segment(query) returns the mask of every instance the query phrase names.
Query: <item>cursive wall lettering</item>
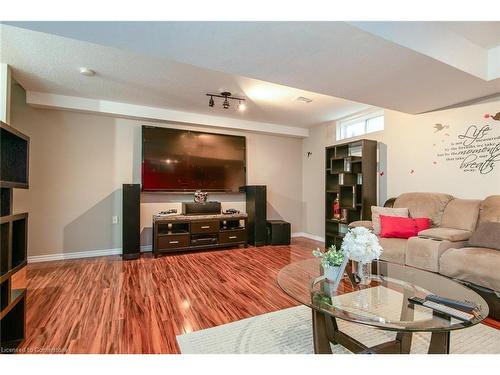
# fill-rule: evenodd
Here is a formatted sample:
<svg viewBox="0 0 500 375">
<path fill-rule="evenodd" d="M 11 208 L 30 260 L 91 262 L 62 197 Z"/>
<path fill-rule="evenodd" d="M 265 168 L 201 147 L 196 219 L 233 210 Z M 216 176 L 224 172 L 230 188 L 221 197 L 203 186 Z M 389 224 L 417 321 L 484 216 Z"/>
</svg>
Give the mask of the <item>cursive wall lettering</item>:
<svg viewBox="0 0 500 375">
<path fill-rule="evenodd" d="M 492 173 L 500 162 L 500 136 L 498 133 L 499 127 L 487 125 L 470 125 L 465 131 L 457 136 L 457 141 L 451 143 L 441 152 L 437 152 L 437 157 L 443 159 L 448 162 L 458 162 L 458 168 L 463 171 L 484 174 Z"/>
</svg>

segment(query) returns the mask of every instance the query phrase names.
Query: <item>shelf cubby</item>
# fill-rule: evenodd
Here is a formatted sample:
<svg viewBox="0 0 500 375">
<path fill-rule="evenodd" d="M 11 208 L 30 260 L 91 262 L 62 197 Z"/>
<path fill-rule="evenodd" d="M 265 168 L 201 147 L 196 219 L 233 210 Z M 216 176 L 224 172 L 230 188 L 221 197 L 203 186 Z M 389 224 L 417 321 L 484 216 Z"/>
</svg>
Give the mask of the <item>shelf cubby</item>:
<svg viewBox="0 0 500 375">
<path fill-rule="evenodd" d="M 29 138 L 15 129 L 7 125 L 2 122 L 0 128 L 0 183 L 0 187 L 5 188 L 28 188 L 28 168 L 29 158 L 28 154 L 29 150 Z"/>
<path fill-rule="evenodd" d="M 338 192 L 339 190 L 339 176 L 340 175 L 336 174 L 327 173 L 326 178 L 326 190 L 329 192 Z"/>
<path fill-rule="evenodd" d="M 356 204 L 356 190 L 354 186 L 341 186 L 340 189 L 340 197 L 339 195 L 340 207 L 342 209 L 344 208 L 349 209 L 354 209 Z"/>
<path fill-rule="evenodd" d="M 357 174 L 347 173 L 339 173 L 339 179 L 338 177 L 339 183 L 339 185 L 348 186 L 353 186 L 357 184 Z"/>
<path fill-rule="evenodd" d="M 158 227 L 158 236 L 171 235 L 184 234 L 188 234 L 189 232 L 189 223 L 171 223 L 165 224 L 167 223 L 163 224 L 159 224 Z"/>
<path fill-rule="evenodd" d="M 12 212 L 12 189 L 8 188 L 0 188 L 0 216 L 7 216 L 11 214 Z"/>
<path fill-rule="evenodd" d="M 1 341 L 0 345 L 3 352 L 7 349 L 16 349 L 25 337 L 25 324 L 26 302 L 26 289 L 14 289 L 10 294 L 9 302 L 5 308 L 4 307 L 0 313 L 0 323 Z"/>
<path fill-rule="evenodd" d="M 350 156 L 349 151 L 349 145 L 347 144 L 342 144 L 344 145 L 339 145 L 334 148 L 335 151 L 334 152 L 335 157 L 340 158 L 344 158 Z"/>
<path fill-rule="evenodd" d="M 0 225 L 0 276 L 8 272 L 10 267 L 9 253 L 10 243 L 10 234 L 9 236 L 10 228 L 10 224 L 11 223 L 7 222 Z"/>
<path fill-rule="evenodd" d="M 12 251 L 11 268 L 15 268 L 22 264 L 26 263 L 27 259 L 27 216 L 18 220 L 12 221 Z"/>
</svg>

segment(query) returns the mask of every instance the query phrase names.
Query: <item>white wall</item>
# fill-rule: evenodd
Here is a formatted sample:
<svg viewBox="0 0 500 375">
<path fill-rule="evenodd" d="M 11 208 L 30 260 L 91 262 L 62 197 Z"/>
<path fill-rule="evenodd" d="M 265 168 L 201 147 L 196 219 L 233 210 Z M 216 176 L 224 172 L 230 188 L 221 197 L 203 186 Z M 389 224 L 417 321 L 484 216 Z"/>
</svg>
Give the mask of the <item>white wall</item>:
<svg viewBox="0 0 500 375">
<path fill-rule="evenodd" d="M 26 105 L 24 89 L 14 84 L 12 112 L 12 125 L 31 137 L 30 162 L 30 190 L 15 190 L 14 203 L 17 211 L 29 211 L 29 256 L 121 248 L 121 225 L 112 225 L 112 216 L 118 216 L 121 224 L 121 187 L 123 183 L 140 183 L 141 140 L 141 125 L 149 123 L 141 121 L 74 112 L 34 108 Z M 274 136 L 241 131 L 232 131 L 210 128 L 209 132 L 222 132 L 226 134 L 245 135 L 247 140 L 247 184 L 264 184 L 268 186 L 268 217 L 272 219 L 283 219 L 291 222 L 293 232 L 301 231 L 302 209 L 301 201 L 302 197 L 301 139 L 281 136 Z M 141 209 L 142 245 L 150 245 L 151 214 L 175 206 L 179 208 L 181 200 L 192 200 L 190 195 L 156 194 L 143 194 Z M 245 210 L 244 194 L 210 196 L 209 199 L 222 200 L 224 208 L 230 207 Z M 205 127 L 162 123 L 149 124 L 153 125 L 207 131 Z"/>
<path fill-rule="evenodd" d="M 475 143 L 488 147 L 500 143 L 500 121 L 484 118 L 485 114 L 495 114 L 500 111 L 500 98 L 483 103 L 419 115 L 411 115 L 389 110 L 384 111 L 385 119 L 385 131 L 374 133 L 359 138 L 378 140 L 387 151 L 386 166 L 381 168 L 388 191 L 381 191 L 379 195 L 385 197 L 395 197 L 402 193 L 414 191 L 427 192 L 445 192 L 461 198 L 483 198 L 489 195 L 500 194 L 500 151 L 496 153 L 493 170 L 487 174 L 482 174 L 478 171 L 470 171 L 459 168 L 463 160 L 448 160 L 437 155 L 444 153 L 446 148 L 450 149 L 448 153 L 454 152 L 449 145 L 464 141 L 457 136 L 463 135 L 471 125 L 481 128 L 487 124 L 490 128 L 485 138 L 491 139 L 487 142 L 481 141 Z M 324 183 L 325 147 L 336 143 L 336 123 L 316 125 L 310 129 L 310 136 L 303 141 L 303 198 L 304 204 L 303 223 L 304 231 L 319 236 L 324 237 Z M 449 127 L 439 131 L 434 127 L 437 123 Z M 487 152 L 482 152 L 479 161 L 486 161 Z M 312 152 L 311 158 L 306 156 L 306 152 Z M 384 198 L 378 204 L 383 204 Z"/>
<path fill-rule="evenodd" d="M 1 63 L 0 66 L 0 120 L 7 124 L 11 123 L 10 122 L 10 111 L 11 89 L 11 72 L 10 68 L 7 64 Z"/>
</svg>

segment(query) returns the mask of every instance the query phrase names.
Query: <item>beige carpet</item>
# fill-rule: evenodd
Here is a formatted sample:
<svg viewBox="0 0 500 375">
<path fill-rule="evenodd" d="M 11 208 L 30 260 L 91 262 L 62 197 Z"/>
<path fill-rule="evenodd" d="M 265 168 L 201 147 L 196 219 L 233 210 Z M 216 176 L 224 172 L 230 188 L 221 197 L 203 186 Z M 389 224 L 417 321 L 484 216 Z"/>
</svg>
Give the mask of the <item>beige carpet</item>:
<svg viewBox="0 0 500 375">
<path fill-rule="evenodd" d="M 313 354 L 311 312 L 308 307 L 299 306 L 254 317 L 199 331 L 177 336 L 177 340 L 182 353 L 192 354 Z M 478 324 L 472 327 L 451 332 L 451 339 L 450 352 L 457 354 L 500 354 L 500 331 L 482 324 Z M 394 339 L 395 333 L 375 329 L 362 325 L 338 320 L 339 329 L 368 346 L 373 346 Z M 415 333 L 413 337 L 411 354 L 427 353 L 431 333 Z M 344 354 L 351 353 L 346 349 L 338 344 L 332 347 L 333 353 Z"/>
</svg>

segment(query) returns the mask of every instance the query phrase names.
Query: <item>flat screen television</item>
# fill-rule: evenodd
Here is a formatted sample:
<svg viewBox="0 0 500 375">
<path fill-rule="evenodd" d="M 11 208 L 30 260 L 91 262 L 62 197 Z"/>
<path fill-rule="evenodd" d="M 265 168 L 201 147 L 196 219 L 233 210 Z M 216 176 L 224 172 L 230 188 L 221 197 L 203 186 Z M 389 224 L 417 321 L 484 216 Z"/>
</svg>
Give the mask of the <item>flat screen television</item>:
<svg viewBox="0 0 500 375">
<path fill-rule="evenodd" d="M 192 192 L 198 189 L 209 192 L 238 192 L 240 186 L 246 185 L 246 141 L 245 137 L 147 126 L 142 126 L 142 191 Z"/>
</svg>

